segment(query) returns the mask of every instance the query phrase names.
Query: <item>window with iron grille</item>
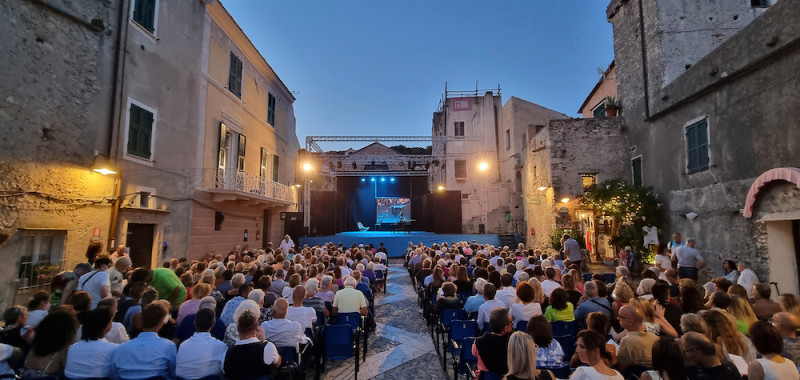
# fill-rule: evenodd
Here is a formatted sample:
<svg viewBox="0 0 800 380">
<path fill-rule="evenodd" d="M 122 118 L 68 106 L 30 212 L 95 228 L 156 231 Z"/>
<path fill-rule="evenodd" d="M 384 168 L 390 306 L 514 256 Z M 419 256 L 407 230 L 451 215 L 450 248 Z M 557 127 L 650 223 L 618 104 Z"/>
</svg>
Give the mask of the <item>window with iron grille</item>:
<svg viewBox="0 0 800 380">
<path fill-rule="evenodd" d="M 63 270 L 63 258 L 65 246 L 66 235 L 66 231 L 38 231 L 28 230 L 22 232 L 22 246 L 21 257 L 18 270 L 18 276 L 20 283 L 19 289 L 31 288 L 50 285 L 52 278 Z"/>
<path fill-rule="evenodd" d="M 242 85 L 243 65 L 241 60 L 232 52 L 230 54 L 229 78 L 228 87 L 229 90 L 238 97 L 241 98 Z"/>
</svg>

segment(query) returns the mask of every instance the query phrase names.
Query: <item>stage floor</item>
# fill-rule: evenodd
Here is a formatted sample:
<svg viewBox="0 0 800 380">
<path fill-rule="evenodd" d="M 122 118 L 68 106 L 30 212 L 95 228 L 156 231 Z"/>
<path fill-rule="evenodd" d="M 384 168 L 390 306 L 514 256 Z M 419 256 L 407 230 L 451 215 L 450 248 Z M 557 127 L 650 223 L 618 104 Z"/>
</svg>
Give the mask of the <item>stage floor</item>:
<svg viewBox="0 0 800 380">
<path fill-rule="evenodd" d="M 435 243 L 441 244 L 445 242 L 450 243 L 465 241 L 472 242 L 473 240 L 480 244 L 490 244 L 496 246 L 500 244 L 499 236 L 491 234 L 438 234 L 421 231 L 402 232 L 380 231 L 359 232 L 353 231 L 351 232 L 344 232 L 334 235 L 314 237 L 304 237 L 300 238 L 299 246 L 307 245 L 311 246 L 324 244 L 330 242 L 337 244 L 342 243 L 345 247 L 349 247 L 353 244 L 373 244 L 377 248 L 382 241 L 388 252 L 388 257 L 400 257 L 404 255 L 409 243 L 417 244 L 422 243 L 428 247 Z"/>
</svg>

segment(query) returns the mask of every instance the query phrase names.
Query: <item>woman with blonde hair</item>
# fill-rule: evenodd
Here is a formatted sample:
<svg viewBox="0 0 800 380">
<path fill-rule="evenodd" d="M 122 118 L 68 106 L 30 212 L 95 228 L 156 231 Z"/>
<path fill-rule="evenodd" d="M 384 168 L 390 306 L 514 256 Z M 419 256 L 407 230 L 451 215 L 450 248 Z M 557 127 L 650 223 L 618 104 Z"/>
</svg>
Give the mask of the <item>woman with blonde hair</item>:
<svg viewBox="0 0 800 380">
<path fill-rule="evenodd" d="M 794 315 L 800 321 L 800 299 L 796 295 L 789 293 L 780 294 L 779 303 L 783 311 L 788 312 Z"/>
<path fill-rule="evenodd" d="M 736 324 L 737 330 L 743 334 L 748 335 L 749 333 L 750 326 L 758 320 L 752 308 L 747 300 L 738 296 L 733 296 L 731 304 L 726 309 L 728 314 L 736 319 Z"/>
<path fill-rule="evenodd" d="M 520 331 L 516 331 L 510 336 L 507 348 L 507 364 L 509 371 L 505 378 L 508 380 L 550 380 L 555 378 L 553 374 L 548 370 L 540 370 L 536 368 L 536 357 L 538 348 L 535 344 L 533 338 L 529 335 Z"/>
<path fill-rule="evenodd" d="M 709 310 L 701 314 L 709 329 L 711 340 L 722 347 L 723 354 L 740 356 L 746 362 L 754 361 L 756 357 L 756 353 L 749 339 L 741 333 L 737 331 L 735 324 L 728 316 L 717 310 Z"/>
<path fill-rule="evenodd" d="M 543 309 L 548 305 L 546 296 L 545 295 L 540 281 L 535 277 L 533 277 L 528 280 L 528 283 L 532 286 L 534 293 L 533 302 L 540 304 Z"/>
<path fill-rule="evenodd" d="M 615 287 L 612 294 L 615 300 L 612 306 L 613 316 L 615 320 L 618 314 L 619 310 L 622 306 L 628 305 L 634 297 L 633 289 L 624 282 L 618 282 Z"/>
<path fill-rule="evenodd" d="M 637 308 L 642 313 L 643 319 L 643 324 L 648 332 L 652 333 L 659 336 L 664 334 L 678 338 L 678 333 L 666 319 L 664 315 L 664 307 L 660 305 L 654 305 L 648 301 L 640 299 L 631 300 L 631 305 Z"/>
</svg>

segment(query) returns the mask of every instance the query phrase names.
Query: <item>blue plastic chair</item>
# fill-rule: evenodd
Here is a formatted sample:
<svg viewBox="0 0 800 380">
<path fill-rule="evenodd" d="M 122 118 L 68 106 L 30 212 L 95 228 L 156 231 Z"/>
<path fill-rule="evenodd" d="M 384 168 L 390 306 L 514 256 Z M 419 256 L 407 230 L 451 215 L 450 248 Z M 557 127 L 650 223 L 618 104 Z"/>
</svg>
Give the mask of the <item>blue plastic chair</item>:
<svg viewBox="0 0 800 380">
<path fill-rule="evenodd" d="M 588 282 L 592 280 L 592 273 L 584 273 L 582 277 L 584 282 Z"/>
<path fill-rule="evenodd" d="M 443 356 L 445 359 L 448 350 L 452 353 L 453 357 L 454 374 L 457 376 L 459 369 L 463 350 L 467 349 L 465 341 L 468 338 L 474 338 L 478 332 L 477 322 L 473 320 L 465 320 L 459 319 L 452 321 L 449 333 L 448 346 L 444 351 Z M 443 366 L 446 370 L 446 359 L 443 362 Z M 471 351 L 471 346 L 469 348 Z"/>
<path fill-rule="evenodd" d="M 551 322 L 551 324 L 553 331 L 553 338 L 561 345 L 564 352 L 564 359 L 567 364 L 574 354 L 577 331 L 577 322 L 575 321 L 566 322 L 562 321 Z"/>
<path fill-rule="evenodd" d="M 606 284 L 610 284 L 615 282 L 616 278 L 616 274 L 614 273 L 605 273 L 604 276 L 604 281 Z"/>
<path fill-rule="evenodd" d="M 528 321 L 518 321 L 515 326 L 515 330 L 522 332 L 527 332 L 527 327 Z"/>
<path fill-rule="evenodd" d="M 277 350 L 282 360 L 282 365 L 293 363 L 299 366 L 299 359 L 297 351 L 295 347 L 277 347 Z"/>
<path fill-rule="evenodd" d="M 472 353 L 472 348 L 475 342 L 476 337 L 468 337 L 463 339 L 462 346 L 459 351 L 458 360 L 455 364 L 455 368 L 456 372 L 455 376 L 457 379 L 459 374 L 464 375 L 470 379 L 475 378 L 474 368 L 477 368 L 477 358 Z"/>
<path fill-rule="evenodd" d="M 355 377 L 357 380 L 357 373 L 359 369 L 359 341 L 354 336 L 350 325 L 344 324 L 339 325 L 328 325 L 326 329 L 325 338 L 325 358 L 332 360 L 346 360 L 352 357 L 355 357 Z"/>
<path fill-rule="evenodd" d="M 352 333 L 358 331 L 361 327 L 362 317 L 359 312 L 352 312 L 350 313 L 338 313 L 336 316 L 336 324 L 341 325 L 343 324 L 351 326 Z"/>
<path fill-rule="evenodd" d="M 503 380 L 505 376 L 504 374 L 495 373 L 491 372 L 480 372 L 479 380 Z"/>
<path fill-rule="evenodd" d="M 568 364 L 564 366 L 559 368 L 555 368 L 549 369 L 557 379 L 566 379 L 570 377 L 572 372 L 571 368 Z M 541 369 L 545 370 L 545 367 Z"/>
</svg>

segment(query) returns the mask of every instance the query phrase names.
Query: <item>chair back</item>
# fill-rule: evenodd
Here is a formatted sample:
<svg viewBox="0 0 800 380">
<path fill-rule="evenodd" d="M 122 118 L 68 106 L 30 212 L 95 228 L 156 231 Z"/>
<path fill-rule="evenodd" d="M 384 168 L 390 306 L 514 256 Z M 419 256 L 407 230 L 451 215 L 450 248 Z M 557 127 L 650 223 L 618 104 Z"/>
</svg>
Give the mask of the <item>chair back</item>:
<svg viewBox="0 0 800 380">
<path fill-rule="evenodd" d="M 478 329 L 477 322 L 473 320 L 461 319 L 456 319 L 451 322 L 450 327 L 451 339 L 460 343 L 466 338 L 471 337 L 475 337 L 478 333 Z"/>
<path fill-rule="evenodd" d="M 325 353 L 327 357 L 332 360 L 345 360 L 354 356 L 353 339 L 352 331 L 349 325 L 328 325 L 325 331 Z"/>
<path fill-rule="evenodd" d="M 346 325 L 350 326 L 352 331 L 356 331 L 360 327 L 361 323 L 361 314 L 357 312 L 353 312 L 351 313 L 338 313 L 336 316 L 336 324 L 342 325 Z"/>
<path fill-rule="evenodd" d="M 462 320 L 466 320 L 466 312 L 462 309 L 444 309 L 441 314 L 441 321 L 443 325 L 449 327 L 453 321 L 457 319 Z"/>
<path fill-rule="evenodd" d="M 592 280 L 592 277 L 593 273 L 584 273 L 582 277 L 584 282 L 588 282 Z"/>
<path fill-rule="evenodd" d="M 375 273 L 376 281 L 379 281 L 385 279 L 383 270 L 376 270 Z"/>
<path fill-rule="evenodd" d="M 555 378 L 562 379 L 566 379 L 570 377 L 571 375 L 571 369 L 569 365 L 567 365 L 562 367 L 549 369 L 553 374 Z"/>
<path fill-rule="evenodd" d="M 604 281 L 607 285 L 608 284 L 615 282 L 616 278 L 616 274 L 614 273 L 605 273 L 604 276 Z"/>
<path fill-rule="evenodd" d="M 282 359 L 282 365 L 287 365 L 290 363 L 299 364 L 298 355 L 296 348 L 287 346 L 285 347 L 277 347 L 277 350 Z"/>
<path fill-rule="evenodd" d="M 360 229 L 364 229 L 365 227 L 361 222 L 357 222 L 358 228 Z"/>
<path fill-rule="evenodd" d="M 463 339 L 461 347 L 462 347 L 459 353 L 459 368 L 458 370 L 460 374 L 469 375 L 471 376 L 469 364 L 477 365 L 477 358 L 472 353 L 472 348 L 475 342 L 476 337 L 467 337 Z"/>
<path fill-rule="evenodd" d="M 560 344 L 565 355 L 564 357 L 567 362 L 570 360 L 574 352 L 578 325 L 577 326 L 577 321 L 564 322 L 566 321 L 557 321 L 551 323 L 553 331 L 553 338 Z"/>
<path fill-rule="evenodd" d="M 471 291 L 458 291 L 457 293 L 457 297 L 458 297 L 462 304 L 466 303 L 467 299 L 473 295 Z"/>
<path fill-rule="evenodd" d="M 480 374 L 479 379 L 482 380 L 503 380 L 505 376 L 504 374 L 495 373 L 491 372 L 483 372 L 483 370 Z"/>
<path fill-rule="evenodd" d="M 528 321 L 518 321 L 515 326 L 515 330 L 523 332 L 527 332 L 527 327 Z"/>
</svg>

